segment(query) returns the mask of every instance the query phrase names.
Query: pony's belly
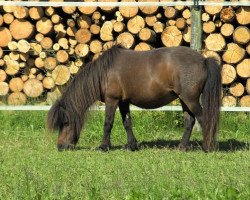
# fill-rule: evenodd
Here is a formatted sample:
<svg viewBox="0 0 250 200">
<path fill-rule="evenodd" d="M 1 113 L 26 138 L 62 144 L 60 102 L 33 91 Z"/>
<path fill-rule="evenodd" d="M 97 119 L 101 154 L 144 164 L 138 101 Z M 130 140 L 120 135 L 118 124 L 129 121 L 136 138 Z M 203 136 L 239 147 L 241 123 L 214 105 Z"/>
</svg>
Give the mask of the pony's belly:
<svg viewBox="0 0 250 200">
<path fill-rule="evenodd" d="M 160 96 L 150 97 L 152 98 L 147 97 L 141 98 L 131 98 L 131 102 L 130 103 L 136 106 L 147 109 L 153 109 L 161 107 L 166 105 L 174 100 L 178 98 L 178 97 L 175 93 L 171 92 L 168 93 L 164 95 L 159 97 Z"/>
</svg>

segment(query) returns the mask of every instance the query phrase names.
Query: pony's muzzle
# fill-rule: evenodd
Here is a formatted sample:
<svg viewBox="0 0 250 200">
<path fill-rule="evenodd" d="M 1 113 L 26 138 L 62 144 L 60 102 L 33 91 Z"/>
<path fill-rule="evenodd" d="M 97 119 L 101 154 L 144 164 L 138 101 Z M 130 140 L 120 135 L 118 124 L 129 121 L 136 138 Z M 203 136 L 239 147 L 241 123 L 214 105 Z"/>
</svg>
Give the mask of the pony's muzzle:
<svg viewBox="0 0 250 200">
<path fill-rule="evenodd" d="M 62 152 L 63 151 L 67 150 L 71 150 L 75 149 L 75 145 L 71 144 L 57 144 L 58 151 Z"/>
</svg>

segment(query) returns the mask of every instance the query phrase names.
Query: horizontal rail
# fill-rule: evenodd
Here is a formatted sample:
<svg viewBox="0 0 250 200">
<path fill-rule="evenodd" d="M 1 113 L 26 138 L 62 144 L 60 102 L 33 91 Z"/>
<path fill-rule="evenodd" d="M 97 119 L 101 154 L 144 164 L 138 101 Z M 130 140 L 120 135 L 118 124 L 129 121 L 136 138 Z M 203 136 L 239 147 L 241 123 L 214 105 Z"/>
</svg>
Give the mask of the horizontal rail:
<svg viewBox="0 0 250 200">
<path fill-rule="evenodd" d="M 50 106 L 35 106 L 29 105 L 27 106 L 0 106 L 0 111 L 47 111 L 52 107 Z M 142 110 L 147 111 L 145 110 L 154 111 L 182 111 L 182 107 L 180 106 L 165 106 L 155 109 L 143 109 L 135 106 L 131 106 L 130 109 L 135 111 Z M 234 112 L 250 112 L 250 107 L 221 107 L 221 111 Z M 94 106 L 89 109 L 98 111 L 105 110 L 105 106 Z"/>
<path fill-rule="evenodd" d="M 189 6 L 195 5 L 193 1 L 187 1 L 167 2 L 51 2 L 23 1 L 4 1 L 0 0 L 0 6 L 28 6 L 26 7 L 39 6 L 43 7 L 50 6 L 76 6 L 97 7 L 106 7 L 113 6 L 111 7 L 130 6 L 176 6 L 180 5 Z M 223 6 L 250 6 L 250 4 L 249 0 L 247 1 L 227 2 L 214 2 L 200 1 L 199 4 L 200 5 Z"/>
</svg>

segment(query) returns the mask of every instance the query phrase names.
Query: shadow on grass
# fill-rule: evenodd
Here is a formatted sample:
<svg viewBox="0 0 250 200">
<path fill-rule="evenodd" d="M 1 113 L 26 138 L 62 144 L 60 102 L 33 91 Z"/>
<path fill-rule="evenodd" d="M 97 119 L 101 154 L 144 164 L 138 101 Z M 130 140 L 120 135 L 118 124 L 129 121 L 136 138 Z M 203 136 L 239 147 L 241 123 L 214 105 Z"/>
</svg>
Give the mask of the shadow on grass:
<svg viewBox="0 0 250 200">
<path fill-rule="evenodd" d="M 157 139 L 159 140 L 151 141 L 142 141 L 139 145 L 139 150 L 146 149 L 150 149 L 154 148 L 159 149 L 178 149 L 179 140 L 169 140 Z M 250 148 L 250 143 L 246 142 L 239 141 L 234 139 L 230 139 L 226 141 L 219 141 L 218 143 L 219 147 L 217 151 L 224 152 L 228 152 L 245 150 L 249 150 Z M 202 150 L 202 141 L 195 140 L 190 142 L 191 147 L 190 151 L 193 151 Z M 97 150 L 97 148 L 93 147 L 88 147 L 78 146 L 73 150 Z M 126 146 L 119 145 L 115 145 L 117 146 L 112 146 L 111 150 L 124 150 Z"/>
<path fill-rule="evenodd" d="M 219 147 L 217 151 L 229 152 L 236 151 L 245 150 L 249 150 L 250 148 L 250 144 L 246 142 L 239 141 L 234 139 L 230 139 L 226 141 L 219 141 L 218 144 Z M 164 148 L 173 149 L 177 149 L 180 141 L 178 140 L 165 140 L 159 139 L 155 141 L 144 141 L 140 143 L 140 148 L 146 148 L 144 149 L 151 148 L 156 148 L 160 149 Z M 202 141 L 195 140 L 190 142 L 191 149 L 189 150 L 202 150 Z"/>
</svg>

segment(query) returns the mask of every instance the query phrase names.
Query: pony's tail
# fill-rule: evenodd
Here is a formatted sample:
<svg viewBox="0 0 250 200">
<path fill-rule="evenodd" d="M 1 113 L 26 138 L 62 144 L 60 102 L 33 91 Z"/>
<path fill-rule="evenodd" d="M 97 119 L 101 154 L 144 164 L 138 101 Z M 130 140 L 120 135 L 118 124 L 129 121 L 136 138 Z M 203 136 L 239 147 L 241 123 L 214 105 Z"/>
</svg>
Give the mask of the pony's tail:
<svg viewBox="0 0 250 200">
<path fill-rule="evenodd" d="M 65 113 L 63 108 L 62 108 L 60 103 L 60 99 L 53 104 L 48 113 L 47 118 L 47 127 L 51 132 L 57 130 L 58 130 L 62 127 L 64 122 L 66 118 L 66 113 Z"/>
<path fill-rule="evenodd" d="M 206 58 L 205 63 L 207 70 L 207 77 L 205 85 L 203 91 L 202 99 L 203 101 L 203 122 L 202 120 L 203 128 L 204 139 L 203 142 L 203 147 L 205 151 L 210 151 L 215 149 L 216 135 L 218 127 L 220 115 L 221 95 L 221 67 L 216 61 L 214 58 Z"/>
</svg>

